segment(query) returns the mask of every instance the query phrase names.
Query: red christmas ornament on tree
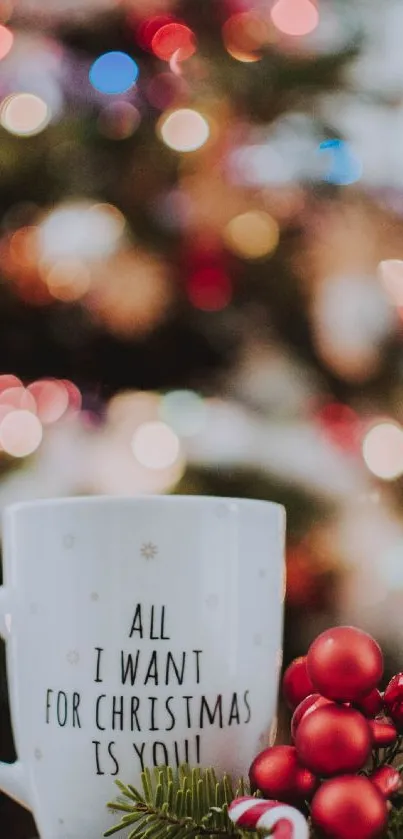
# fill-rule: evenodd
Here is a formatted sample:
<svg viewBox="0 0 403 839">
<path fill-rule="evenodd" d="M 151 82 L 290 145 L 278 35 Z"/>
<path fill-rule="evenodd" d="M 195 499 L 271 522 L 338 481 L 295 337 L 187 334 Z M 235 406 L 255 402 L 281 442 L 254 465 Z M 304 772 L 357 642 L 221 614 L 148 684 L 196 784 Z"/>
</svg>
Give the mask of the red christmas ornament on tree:
<svg viewBox="0 0 403 839">
<path fill-rule="evenodd" d="M 373 782 L 362 776 L 347 775 L 342 777 L 329 780 L 323 783 L 315 795 L 312 804 L 311 815 L 313 824 L 321 836 L 327 839 L 377 839 L 382 836 L 386 828 L 388 819 L 388 813 L 386 801 Z"/>
<path fill-rule="evenodd" d="M 369 725 L 371 730 L 373 741 L 373 748 L 385 748 L 391 746 L 396 742 L 398 735 L 396 728 L 391 722 L 383 718 L 379 718 L 381 719 L 369 720 Z"/>
<path fill-rule="evenodd" d="M 395 767 L 386 764 L 371 774 L 370 779 L 377 787 L 386 800 L 401 789 L 402 783 L 400 775 L 398 771 Z"/>
<path fill-rule="evenodd" d="M 379 690 L 376 688 L 368 694 L 362 697 L 354 703 L 354 706 L 369 718 L 373 718 L 382 712 L 384 705 L 382 695 Z"/>
<path fill-rule="evenodd" d="M 291 731 L 292 739 L 295 740 L 297 729 L 301 720 L 305 714 L 316 710 L 323 705 L 330 704 L 332 700 L 329 700 L 316 693 L 308 696 L 297 706 L 292 717 L 291 724 Z"/>
<path fill-rule="evenodd" d="M 383 697 L 385 709 L 395 724 L 399 731 L 403 731 L 403 673 L 399 673 L 391 679 L 386 689 Z"/>
<path fill-rule="evenodd" d="M 293 710 L 309 695 L 314 693 L 315 691 L 307 670 L 307 657 L 303 656 L 295 659 L 286 670 L 283 677 L 283 695 L 289 707 Z"/>
<path fill-rule="evenodd" d="M 262 751 L 254 760 L 248 772 L 252 790 L 258 790 L 267 798 L 274 799 L 288 803 L 295 803 L 311 796 L 317 785 L 316 778 L 303 766 L 299 763 L 296 749 L 291 746 L 275 746 Z"/>
<path fill-rule="evenodd" d="M 308 674 L 314 686 L 315 691 L 330 699 L 345 702 L 354 702 L 372 691 L 378 684 L 383 674 L 383 658 L 381 649 L 375 640 L 368 634 L 354 627 L 347 626 L 330 629 L 322 633 L 312 644 L 307 655 L 307 664 Z"/>
<path fill-rule="evenodd" d="M 330 703 L 319 708 L 315 712 L 305 714 L 300 722 L 296 733 L 295 744 L 299 761 L 314 774 L 323 777 L 328 777 L 340 774 L 357 772 L 364 766 L 371 752 L 372 740 L 371 732 L 367 719 L 354 709 Z"/>
</svg>

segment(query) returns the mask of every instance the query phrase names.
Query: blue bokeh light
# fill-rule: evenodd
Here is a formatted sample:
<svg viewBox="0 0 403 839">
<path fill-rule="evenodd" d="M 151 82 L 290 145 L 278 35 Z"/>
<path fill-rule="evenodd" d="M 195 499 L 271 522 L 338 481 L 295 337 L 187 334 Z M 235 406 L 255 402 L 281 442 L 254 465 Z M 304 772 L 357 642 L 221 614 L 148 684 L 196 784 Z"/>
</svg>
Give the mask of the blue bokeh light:
<svg viewBox="0 0 403 839">
<path fill-rule="evenodd" d="M 139 74 L 139 69 L 136 63 L 128 54 L 118 51 L 112 51 L 103 54 L 97 58 L 90 68 L 89 77 L 91 83 L 94 88 L 102 93 L 109 94 L 119 94 L 127 92 L 135 83 Z"/>
<path fill-rule="evenodd" d="M 336 139 L 330 139 L 320 143 L 318 151 L 322 158 L 325 165 L 323 176 L 323 180 L 334 185 L 347 185 L 355 183 L 361 178 L 363 170 L 361 161 L 347 141 Z"/>
</svg>

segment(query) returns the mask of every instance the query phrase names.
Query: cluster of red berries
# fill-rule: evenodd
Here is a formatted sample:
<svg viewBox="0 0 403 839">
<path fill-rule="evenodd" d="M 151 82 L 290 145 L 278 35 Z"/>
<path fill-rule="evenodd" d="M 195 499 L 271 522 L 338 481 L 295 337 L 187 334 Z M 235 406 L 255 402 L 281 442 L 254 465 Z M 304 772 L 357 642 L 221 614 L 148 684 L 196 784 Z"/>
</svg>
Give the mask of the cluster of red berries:
<svg viewBox="0 0 403 839">
<path fill-rule="evenodd" d="M 403 732 L 403 674 L 395 675 L 382 695 L 379 688 L 383 672 L 383 654 L 377 642 L 366 633 L 353 627 L 336 627 L 321 634 L 312 644 L 306 656 L 295 660 L 285 672 L 283 683 L 284 696 L 293 713 L 291 728 L 292 746 L 276 746 L 266 749 L 255 758 L 250 769 L 251 788 L 258 789 L 267 798 L 288 803 L 302 809 L 309 800 L 312 823 L 318 835 L 330 839 L 376 839 L 383 836 L 387 826 L 391 798 L 401 789 L 401 778 L 392 761 L 399 748 L 399 732 Z M 375 756 L 375 766 L 370 766 L 371 754 Z"/>
</svg>

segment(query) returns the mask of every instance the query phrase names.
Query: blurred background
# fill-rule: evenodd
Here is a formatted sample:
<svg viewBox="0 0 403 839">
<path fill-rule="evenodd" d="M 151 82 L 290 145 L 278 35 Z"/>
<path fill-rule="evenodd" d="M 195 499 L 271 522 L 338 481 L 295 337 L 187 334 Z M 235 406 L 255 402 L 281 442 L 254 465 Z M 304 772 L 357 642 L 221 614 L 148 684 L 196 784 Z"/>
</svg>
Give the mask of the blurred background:
<svg viewBox="0 0 403 839">
<path fill-rule="evenodd" d="M 269 499 L 284 503 L 288 512 L 287 590 L 284 663 L 304 651 L 312 638 L 332 622 L 356 623 L 374 634 L 386 649 L 389 667 L 402 664 L 403 622 L 403 108 L 402 3 L 387 0 L 201 0 L 0 0 L 0 506 L 20 500 L 75 494 L 193 493 Z M 7 839 L 30 839 L 36 831 L 28 816 L 1 796 L 0 823 L 7 826 Z M 2 648 L 0 683 L 1 758 L 13 757 Z"/>
</svg>

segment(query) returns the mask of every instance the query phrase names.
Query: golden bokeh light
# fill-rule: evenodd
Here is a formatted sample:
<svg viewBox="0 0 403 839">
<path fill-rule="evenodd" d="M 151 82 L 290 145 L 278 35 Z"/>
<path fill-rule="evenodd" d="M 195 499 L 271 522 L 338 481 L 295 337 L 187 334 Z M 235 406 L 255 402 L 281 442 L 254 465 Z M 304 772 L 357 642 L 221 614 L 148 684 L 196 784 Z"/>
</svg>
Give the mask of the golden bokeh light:
<svg viewBox="0 0 403 839">
<path fill-rule="evenodd" d="M 235 217 L 229 222 L 224 231 L 224 240 L 227 247 L 238 256 L 245 259 L 260 259 L 269 256 L 277 247 L 279 240 L 279 227 L 276 221 L 267 213 L 263 211 L 252 210 Z"/>
<path fill-rule="evenodd" d="M 80 260 L 69 259 L 57 262 L 43 271 L 42 275 L 51 295 L 56 299 L 65 302 L 75 302 L 84 296 L 89 290 L 91 283 L 91 274 L 87 266 Z"/>
<path fill-rule="evenodd" d="M 222 36 L 225 47 L 228 53 L 237 60 L 247 63 L 255 62 L 261 59 L 262 55 L 261 50 L 263 46 L 274 41 L 273 32 L 274 28 L 267 18 L 252 11 L 243 12 L 232 14 L 225 22 L 222 28 Z"/>
</svg>

